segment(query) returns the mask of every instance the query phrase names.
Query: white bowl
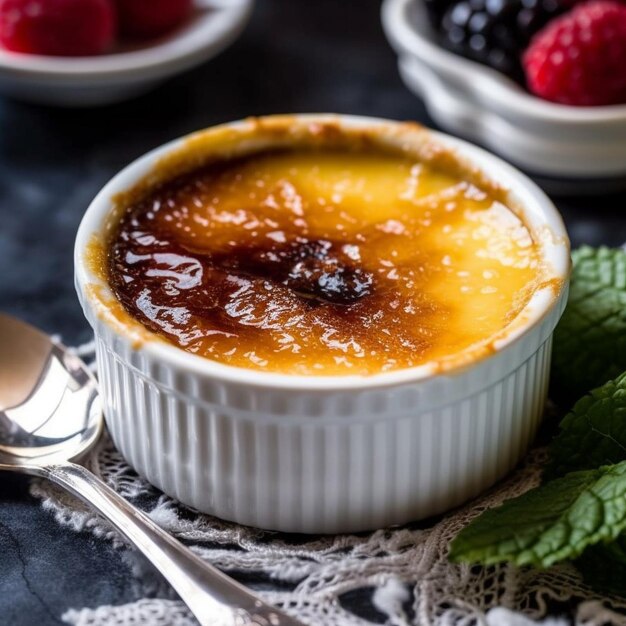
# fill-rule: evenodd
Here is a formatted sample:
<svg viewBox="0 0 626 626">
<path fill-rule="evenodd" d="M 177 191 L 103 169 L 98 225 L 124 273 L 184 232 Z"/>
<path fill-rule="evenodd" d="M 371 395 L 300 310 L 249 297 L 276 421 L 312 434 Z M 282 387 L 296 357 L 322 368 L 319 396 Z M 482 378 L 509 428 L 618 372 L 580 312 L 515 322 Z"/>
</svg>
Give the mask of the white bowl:
<svg viewBox="0 0 626 626">
<path fill-rule="evenodd" d="M 531 173 L 552 178 L 588 181 L 612 179 L 626 185 L 626 105 L 595 107 L 578 107 L 559 105 L 534 97 L 501 73 L 448 51 L 438 45 L 431 29 L 423 0 L 385 0 L 382 7 L 382 22 L 387 37 L 398 53 L 401 76 L 408 87 L 423 99 L 431 116 L 444 128 L 482 143 Z"/>
<path fill-rule="evenodd" d="M 76 286 L 85 314 L 95 332 L 101 390 L 107 424 L 113 440 L 130 464 L 158 488 L 196 509 L 247 525 L 294 532 L 348 532 L 399 524 L 439 513 L 472 497 L 496 481 L 517 463 L 533 438 L 541 416 L 548 382 L 552 333 L 565 305 L 569 267 L 569 244 L 561 218 L 547 197 L 526 177 L 502 161 L 465 142 L 409 124 L 360 117 L 316 115 L 262 118 L 229 124 L 169 143 L 132 163 L 105 186 L 88 209 L 78 232 L 75 250 Z M 181 162 L 184 170 L 213 158 L 335 137 L 338 132 L 324 133 L 326 128 L 356 133 L 412 154 L 438 147 L 451 151 L 508 190 L 509 202 L 518 207 L 540 250 L 553 284 L 537 291 L 519 317 L 492 343 L 495 351 L 446 372 L 432 364 L 369 376 L 309 377 L 257 371 L 225 365 L 187 352 L 157 337 L 123 311 L 112 293 L 93 251 L 103 247 L 114 207 L 113 196 L 146 181 L 158 181 L 164 156 L 169 164 Z"/>
<path fill-rule="evenodd" d="M 187 23 L 169 36 L 134 47 L 127 46 L 109 54 L 85 57 L 58 57 L 22 54 L 0 49 L 0 93 L 23 100 L 50 105 L 79 107 L 109 104 L 144 93 L 168 78 L 212 58 L 233 42 L 241 32 L 248 20 L 254 0 L 196 0 L 194 13 Z"/>
</svg>

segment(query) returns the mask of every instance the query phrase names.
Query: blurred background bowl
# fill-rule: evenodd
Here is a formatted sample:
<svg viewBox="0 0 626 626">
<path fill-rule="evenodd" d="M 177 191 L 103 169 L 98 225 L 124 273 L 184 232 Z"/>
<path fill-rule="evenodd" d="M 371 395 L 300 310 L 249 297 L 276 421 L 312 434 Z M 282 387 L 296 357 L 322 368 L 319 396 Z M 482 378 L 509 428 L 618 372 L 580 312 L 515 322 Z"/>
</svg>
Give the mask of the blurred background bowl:
<svg viewBox="0 0 626 626">
<path fill-rule="evenodd" d="M 51 105 L 74 107 L 103 105 L 127 99 L 145 92 L 168 78 L 200 64 L 215 56 L 233 42 L 243 30 L 251 13 L 253 0 L 196 0 L 193 13 L 189 20 L 167 36 L 133 45 L 120 45 L 111 53 L 98 56 L 68 58 L 15 53 L 0 49 L 0 94 L 32 102 Z"/>
<path fill-rule="evenodd" d="M 519 85 L 499 72 L 446 50 L 437 43 L 423 0 L 383 0 L 382 21 L 387 38 L 398 54 L 400 74 L 407 87 L 423 100 L 432 118 L 445 129 L 485 145 L 537 178 L 551 191 L 577 191 L 594 192 L 626 187 L 626 105 L 594 107 L 576 107 L 557 104 L 542 100 L 528 93 Z"/>
</svg>

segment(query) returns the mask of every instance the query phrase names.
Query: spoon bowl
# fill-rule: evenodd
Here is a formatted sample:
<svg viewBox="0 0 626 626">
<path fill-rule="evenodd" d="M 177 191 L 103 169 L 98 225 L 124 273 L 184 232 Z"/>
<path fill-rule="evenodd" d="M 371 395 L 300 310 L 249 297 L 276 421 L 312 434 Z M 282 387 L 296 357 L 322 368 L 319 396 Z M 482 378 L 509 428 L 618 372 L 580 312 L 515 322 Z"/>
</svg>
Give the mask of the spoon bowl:
<svg viewBox="0 0 626 626">
<path fill-rule="evenodd" d="M 149 559 L 170 583 L 193 613 L 201 626 L 303 626 L 299 622 L 267 604 L 244 587 L 201 559 L 163 530 L 84 467 L 71 462 L 81 457 L 96 444 L 103 430 L 103 421 L 96 381 L 85 364 L 67 348 L 31 326 L 4 314 L 0 314 L 0 470 L 14 471 L 38 476 L 51 480 L 94 507 Z"/>
<path fill-rule="evenodd" d="M 31 326 L 4 314 L 0 314 L 0 373 L 0 469 L 22 471 L 79 458 L 93 446 L 102 432 L 103 421 L 96 381 L 84 363 L 60 344 L 54 342 L 47 336 Z"/>
</svg>

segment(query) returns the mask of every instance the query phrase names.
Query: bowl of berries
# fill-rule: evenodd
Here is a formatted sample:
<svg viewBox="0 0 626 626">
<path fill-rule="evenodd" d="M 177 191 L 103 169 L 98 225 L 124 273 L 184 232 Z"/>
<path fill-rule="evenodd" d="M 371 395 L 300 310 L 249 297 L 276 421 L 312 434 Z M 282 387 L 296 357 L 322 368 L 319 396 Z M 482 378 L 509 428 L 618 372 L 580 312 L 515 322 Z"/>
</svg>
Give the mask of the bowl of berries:
<svg viewBox="0 0 626 626">
<path fill-rule="evenodd" d="M 553 191 L 593 191 L 626 186 L 626 0 L 385 0 L 382 9 L 383 27 L 390 42 L 399 55 L 400 74 L 406 85 L 423 99 L 433 119 L 443 127 L 487 146 L 541 180 Z"/>
<path fill-rule="evenodd" d="M 91 106 L 109 104 L 141 94 L 172 76 L 210 59 L 232 43 L 243 29 L 250 15 L 253 0 L 0 0 L 0 94 L 38 103 L 62 106 Z"/>
</svg>

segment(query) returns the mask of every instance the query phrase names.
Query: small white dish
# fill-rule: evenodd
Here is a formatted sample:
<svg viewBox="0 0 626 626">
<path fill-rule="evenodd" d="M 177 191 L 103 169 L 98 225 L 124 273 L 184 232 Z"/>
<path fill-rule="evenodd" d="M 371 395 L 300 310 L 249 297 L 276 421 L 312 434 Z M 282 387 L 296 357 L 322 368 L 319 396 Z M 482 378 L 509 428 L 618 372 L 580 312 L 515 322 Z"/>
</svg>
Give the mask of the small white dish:
<svg viewBox="0 0 626 626">
<path fill-rule="evenodd" d="M 400 74 L 406 85 L 424 101 L 431 116 L 443 128 L 481 143 L 532 174 L 550 178 L 571 180 L 578 183 L 607 181 L 607 185 L 626 184 L 626 105 L 595 107 L 577 107 L 560 105 L 539 99 L 499 72 L 446 50 L 437 43 L 430 26 L 423 0 L 384 0 L 382 8 L 382 23 L 388 39 L 399 55 Z"/>
<path fill-rule="evenodd" d="M 194 12 L 190 19 L 173 33 L 157 40 L 131 46 L 121 46 L 111 53 L 97 56 L 67 58 L 16 53 L 0 49 L 0 93 L 26 101 L 57 106 L 80 107 L 110 104 L 142 94 L 168 78 L 214 57 L 236 39 L 248 21 L 254 0 L 196 0 Z"/>
<path fill-rule="evenodd" d="M 546 195 L 524 175 L 494 156 L 463 141 L 410 124 L 350 116 L 298 115 L 252 119 L 212 128 L 162 146 L 129 165 L 104 187 L 86 211 L 77 235 L 75 250 L 75 278 L 79 299 L 95 334 L 101 393 L 107 425 L 117 447 L 135 469 L 163 491 L 199 510 L 247 525 L 292 532 L 351 532 L 398 524 L 440 513 L 480 493 L 513 467 L 529 447 L 540 421 L 548 386 L 552 333 L 565 305 L 570 262 L 568 238 L 560 216 Z M 226 365 L 185 351 L 161 339 L 123 311 L 101 269 L 116 196 L 140 185 L 158 184 L 163 162 L 181 173 L 211 160 L 326 141 L 351 132 L 388 149 L 414 155 L 444 150 L 507 191 L 507 202 L 516 207 L 538 246 L 546 272 L 544 286 L 538 288 L 522 312 L 493 341 L 491 353 L 443 372 L 435 363 L 367 376 L 303 376 L 260 371 Z"/>
</svg>

